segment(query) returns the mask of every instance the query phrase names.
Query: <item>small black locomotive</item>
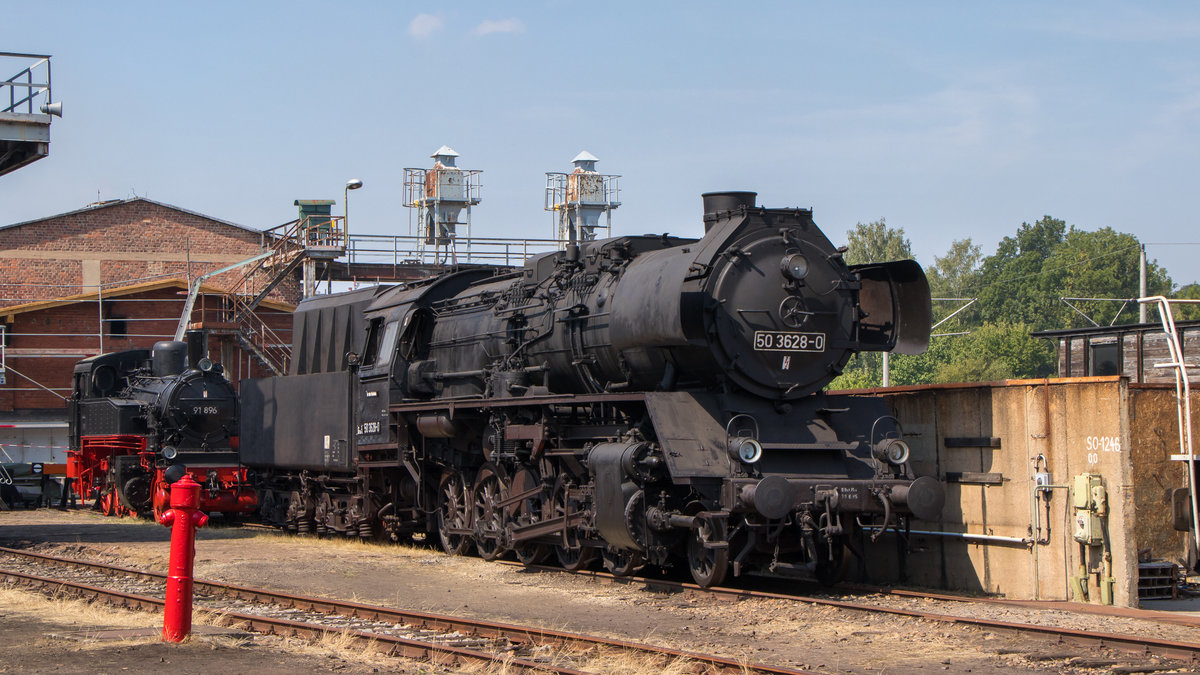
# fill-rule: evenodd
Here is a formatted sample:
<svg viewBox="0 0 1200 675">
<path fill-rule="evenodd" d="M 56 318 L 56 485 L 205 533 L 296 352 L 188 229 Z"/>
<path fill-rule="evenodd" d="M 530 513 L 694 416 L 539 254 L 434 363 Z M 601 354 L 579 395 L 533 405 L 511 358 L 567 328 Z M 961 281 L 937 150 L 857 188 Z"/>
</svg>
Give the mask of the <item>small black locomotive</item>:
<svg viewBox="0 0 1200 675">
<path fill-rule="evenodd" d="M 194 331 L 183 341 L 157 342 L 152 350 L 139 349 L 100 355 L 79 361 L 74 370 L 72 398 L 68 401 L 69 437 L 68 476 L 77 495 L 96 504 L 106 515 L 158 515 L 169 508 L 169 484 L 186 473 L 203 486 L 200 510 L 241 516 L 257 508 L 257 494 L 248 484 L 238 458 L 238 398 L 232 384 L 223 376 L 221 367 L 205 358 L 205 334 Z"/>
<path fill-rule="evenodd" d="M 686 565 L 697 583 L 707 586 L 754 569 L 837 580 L 863 526 L 896 527 L 910 518 L 937 519 L 944 499 L 943 485 L 933 478 L 912 476 L 900 425 L 878 398 L 820 394 L 856 351 L 920 352 L 929 341 L 930 297 L 924 273 L 915 261 L 849 266 L 804 210 L 757 208 L 751 192 L 705 194 L 705 235 L 699 240 L 653 235 L 602 239 L 531 258 L 518 270 L 467 269 L 414 284 L 362 290 L 304 301 L 295 315 L 293 359 L 289 376 L 243 382 L 243 460 L 255 471 L 264 518 L 295 531 L 334 532 L 357 536 L 435 536 L 451 554 L 474 549 L 487 560 L 511 552 L 528 565 L 553 555 L 564 568 L 580 569 L 599 557 L 613 573 L 628 574 L 643 565 Z"/>
</svg>

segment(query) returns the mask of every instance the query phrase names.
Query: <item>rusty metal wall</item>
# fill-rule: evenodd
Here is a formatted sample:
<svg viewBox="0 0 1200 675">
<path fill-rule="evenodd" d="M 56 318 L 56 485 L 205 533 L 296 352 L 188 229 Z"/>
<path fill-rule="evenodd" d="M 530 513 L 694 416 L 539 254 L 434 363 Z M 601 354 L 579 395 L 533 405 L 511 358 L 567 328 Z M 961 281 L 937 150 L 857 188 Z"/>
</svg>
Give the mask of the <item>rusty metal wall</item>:
<svg viewBox="0 0 1200 675">
<path fill-rule="evenodd" d="M 947 503 L 939 522 L 913 522 L 913 530 L 984 535 L 998 539 L 986 541 L 913 533 L 906 571 L 908 583 L 956 590 L 992 593 L 1014 598 L 1056 600 L 1073 599 L 1072 578 L 1080 576 L 1080 563 L 1104 571 L 1104 550 L 1110 551 L 1115 605 L 1137 606 L 1138 549 L 1148 549 L 1155 558 L 1180 560 L 1184 538 L 1171 528 L 1170 489 L 1186 485 L 1184 471 L 1167 457 L 1178 450 L 1173 387 L 1138 386 L 1131 389 L 1127 379 L 1114 376 L 913 387 L 873 390 L 887 400 L 912 446 L 914 471 L 948 480 Z M 1101 474 L 1108 494 L 1107 546 L 1083 547 L 1073 539 L 1074 514 L 1070 487 L 1052 487 L 1048 520 L 1042 503 L 1035 499 L 1035 473 L 1049 470 L 1055 486 L 1070 486 L 1074 476 L 1084 473 Z M 870 578 L 898 580 L 896 537 L 889 533 L 867 552 L 865 563 Z M 1087 574 L 1088 602 L 1100 602 L 1100 574 Z"/>
<path fill-rule="evenodd" d="M 1186 463 L 1171 460 L 1169 455 L 1180 453 L 1179 448 L 1175 390 L 1173 386 L 1131 386 L 1129 414 L 1132 439 L 1130 454 L 1135 490 L 1136 525 L 1137 549 L 1149 557 L 1186 564 L 1186 533 L 1174 529 L 1171 494 L 1175 489 L 1188 486 Z M 1192 395 L 1192 409 L 1200 413 L 1200 395 Z M 1200 439 L 1200 426 L 1193 422 L 1193 439 Z"/>
</svg>

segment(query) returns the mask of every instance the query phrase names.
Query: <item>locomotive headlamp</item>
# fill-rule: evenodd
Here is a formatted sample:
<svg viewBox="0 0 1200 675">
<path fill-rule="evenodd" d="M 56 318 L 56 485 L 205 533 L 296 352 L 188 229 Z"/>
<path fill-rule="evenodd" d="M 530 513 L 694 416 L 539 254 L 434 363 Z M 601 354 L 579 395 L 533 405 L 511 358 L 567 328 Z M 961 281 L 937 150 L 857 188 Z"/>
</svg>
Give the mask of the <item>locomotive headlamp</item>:
<svg viewBox="0 0 1200 675">
<path fill-rule="evenodd" d="M 908 444 L 902 440 L 897 438 L 887 438 L 876 443 L 873 449 L 873 454 L 877 459 L 888 462 L 895 465 L 901 465 L 908 461 L 910 454 L 910 448 Z"/>
<path fill-rule="evenodd" d="M 178 454 L 178 450 L 173 446 L 168 445 L 163 447 L 161 451 L 164 458 L 168 460 L 172 460 L 176 458 Z"/>
<path fill-rule="evenodd" d="M 739 437 L 730 441 L 729 446 L 730 454 L 739 460 L 747 464 L 753 464 L 760 460 L 763 454 L 763 449 L 761 444 L 755 439 L 746 437 Z"/>
<path fill-rule="evenodd" d="M 212 361 L 206 357 L 200 359 L 197 363 L 198 368 L 202 371 L 207 372 L 212 370 L 214 365 Z"/>
<path fill-rule="evenodd" d="M 807 275 L 809 271 L 809 261 L 803 254 L 795 253 L 783 257 L 781 261 L 781 270 L 785 277 L 789 279 L 798 281 L 804 279 Z"/>
</svg>

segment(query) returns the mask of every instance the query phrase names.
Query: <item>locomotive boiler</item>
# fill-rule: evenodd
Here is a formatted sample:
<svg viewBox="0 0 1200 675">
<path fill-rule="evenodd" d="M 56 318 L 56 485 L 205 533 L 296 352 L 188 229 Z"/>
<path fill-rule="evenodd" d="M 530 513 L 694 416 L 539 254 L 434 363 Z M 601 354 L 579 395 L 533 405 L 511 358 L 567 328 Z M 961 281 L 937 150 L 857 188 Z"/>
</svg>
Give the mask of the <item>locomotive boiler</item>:
<svg viewBox="0 0 1200 675">
<path fill-rule="evenodd" d="M 924 273 L 914 260 L 851 266 L 815 225 L 810 210 L 758 208 L 751 192 L 705 194 L 704 237 L 626 236 L 594 241 L 533 257 L 519 270 L 467 269 L 410 285 L 362 290 L 305 301 L 295 315 L 290 375 L 243 383 L 243 460 L 257 472 L 264 518 L 296 531 L 335 532 L 358 536 L 433 536 L 450 554 L 473 550 L 488 560 L 510 552 L 527 565 L 553 556 L 566 569 L 579 569 L 599 558 L 615 574 L 628 574 L 644 565 L 685 566 L 703 587 L 752 570 L 837 580 L 851 551 L 864 555 L 865 533 L 939 517 L 945 493 L 940 482 L 912 474 L 901 424 L 877 398 L 819 393 L 857 351 L 921 352 L 929 341 L 930 297 Z"/>
<path fill-rule="evenodd" d="M 245 470 L 239 465 L 237 440 L 239 406 L 236 392 L 218 365 L 205 358 L 205 334 L 189 331 L 186 341 L 157 342 L 152 350 L 138 349 L 100 355 L 79 361 L 74 370 L 72 398 L 68 401 L 69 437 L 68 476 L 77 495 L 93 502 L 107 515 L 139 514 L 157 516 L 169 508 L 168 485 L 188 473 L 202 488 L 200 510 L 238 516 L 256 510 L 256 493 L 246 482 Z"/>
</svg>

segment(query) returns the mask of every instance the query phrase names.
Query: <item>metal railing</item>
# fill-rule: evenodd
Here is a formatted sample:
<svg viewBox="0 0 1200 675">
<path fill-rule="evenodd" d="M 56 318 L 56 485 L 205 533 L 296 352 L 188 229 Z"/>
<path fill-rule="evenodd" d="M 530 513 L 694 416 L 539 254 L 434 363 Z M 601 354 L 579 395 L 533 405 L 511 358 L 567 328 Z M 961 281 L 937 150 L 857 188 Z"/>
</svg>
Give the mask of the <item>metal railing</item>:
<svg viewBox="0 0 1200 675">
<path fill-rule="evenodd" d="M 346 259 L 349 265 L 415 265 L 444 264 L 446 251 L 439 252 L 426 246 L 423 236 L 354 234 L 349 236 Z M 522 265 L 527 256 L 560 250 L 560 243 L 554 239 L 517 239 L 486 237 L 455 237 L 448 249 L 453 252 L 455 264 L 489 265 L 514 267 Z"/>
<path fill-rule="evenodd" d="M 324 215 L 311 215 L 264 231 L 264 244 L 271 250 L 246 268 L 240 279 L 228 288 L 227 295 L 230 307 L 229 316 L 244 346 L 259 358 L 263 365 L 279 375 L 287 372 L 291 354 L 290 340 L 286 341 L 254 311 L 258 305 L 302 260 L 310 251 L 341 252 L 347 247 L 348 241 L 342 216 Z"/>
<path fill-rule="evenodd" d="M 302 219 L 293 220 L 263 231 L 263 246 L 278 251 L 288 251 L 300 248 L 348 248 L 347 232 L 344 226 L 344 216 L 334 215 L 309 215 Z"/>
<path fill-rule="evenodd" d="M 50 55 L 46 55 L 0 52 L 0 65 L 11 63 L 7 59 L 19 59 L 26 62 L 33 61 L 8 79 L 0 81 L 0 105 L 5 105 L 3 98 L 7 98 L 7 106 L 0 109 L 2 113 L 22 113 L 32 114 L 41 110 L 35 107 L 35 99 L 44 94 L 44 104 L 52 103 Z M 7 89 L 7 97 L 2 96 Z"/>
</svg>

